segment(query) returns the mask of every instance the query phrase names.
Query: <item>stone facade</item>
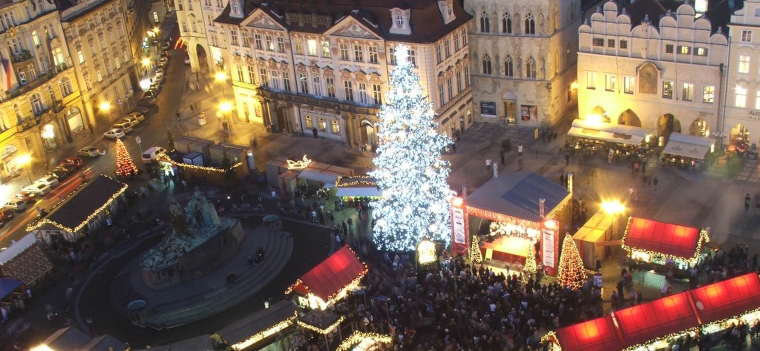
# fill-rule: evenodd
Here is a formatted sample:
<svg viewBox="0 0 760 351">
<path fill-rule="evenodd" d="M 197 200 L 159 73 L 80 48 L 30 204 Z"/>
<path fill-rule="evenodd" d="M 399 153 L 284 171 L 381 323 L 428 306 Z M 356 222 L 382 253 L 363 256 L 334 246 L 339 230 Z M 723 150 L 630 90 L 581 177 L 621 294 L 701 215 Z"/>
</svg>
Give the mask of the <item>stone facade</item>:
<svg viewBox="0 0 760 351">
<path fill-rule="evenodd" d="M 735 145 L 743 143 L 750 145 L 760 143 L 760 83 L 758 79 L 760 68 L 760 11 L 760 0 L 745 0 L 743 9 L 733 12 L 729 26 L 731 35 L 730 42 L 730 59 L 726 84 L 725 118 L 723 135 L 725 136 L 724 141 L 731 145 Z"/>
</svg>

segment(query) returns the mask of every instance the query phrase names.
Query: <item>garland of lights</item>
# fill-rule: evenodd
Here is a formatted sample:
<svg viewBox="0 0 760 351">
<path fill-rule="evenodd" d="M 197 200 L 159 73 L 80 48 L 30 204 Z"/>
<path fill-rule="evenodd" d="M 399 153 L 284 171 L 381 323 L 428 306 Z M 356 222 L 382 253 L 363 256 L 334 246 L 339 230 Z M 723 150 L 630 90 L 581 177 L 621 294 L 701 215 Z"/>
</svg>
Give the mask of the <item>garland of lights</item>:
<svg viewBox="0 0 760 351">
<path fill-rule="evenodd" d="M 121 196 L 129 186 L 123 183 L 122 189 L 120 189 L 99 208 L 97 209 L 82 222 L 78 226 L 71 228 L 60 224 L 47 218 L 41 220 L 33 225 L 27 226 L 26 230 L 31 231 L 39 228 L 46 224 L 49 224 L 68 232 L 76 233 L 99 214 L 107 208 L 110 204 Z M 74 191 L 56 204 L 56 206 L 67 199 L 75 195 Z M 105 175 L 101 175 L 101 176 L 111 179 L 112 181 L 119 182 Z"/>
<path fill-rule="evenodd" d="M 291 326 L 297 317 L 297 312 L 294 315 L 267 329 L 251 336 L 247 339 L 231 346 L 235 350 L 243 350 L 258 342 L 283 330 Z"/>
<path fill-rule="evenodd" d="M 336 187 L 343 187 L 366 186 L 376 186 L 376 181 L 360 180 L 356 180 L 349 182 L 345 183 L 341 183 L 344 176 L 339 176 L 336 180 Z M 350 176 L 344 178 L 356 179 L 354 178 L 369 179 L 375 179 L 370 176 Z"/>
<path fill-rule="evenodd" d="M 217 167 L 201 166 L 182 163 L 179 163 L 171 159 L 170 163 L 180 168 L 184 168 L 188 169 L 199 170 L 209 172 L 215 172 L 224 173 L 228 171 L 228 169 L 216 168 Z M 229 168 L 233 170 L 238 167 L 242 165 L 242 162 L 238 162 Z"/>
<path fill-rule="evenodd" d="M 470 254 L 470 259 L 472 263 L 478 263 L 482 262 L 482 254 L 479 247 L 478 238 L 476 237 L 472 237 L 471 239 L 472 245 L 471 243 Z"/>
<path fill-rule="evenodd" d="M 370 339 L 377 343 L 390 344 L 393 339 L 390 335 L 381 334 L 369 332 L 370 333 L 364 332 L 356 331 L 343 341 L 336 349 L 336 351 L 348 351 L 356 344 L 360 342 L 364 339 Z"/>
<path fill-rule="evenodd" d="M 623 237 L 621 243 L 621 248 L 629 252 L 636 251 L 644 252 L 650 255 L 660 255 L 666 258 L 676 259 L 686 261 L 691 265 L 695 265 L 699 257 L 699 255 L 702 249 L 703 243 L 709 243 L 710 241 L 709 236 L 706 230 L 702 229 L 699 230 L 699 238 L 697 241 L 697 245 L 694 254 L 691 258 L 678 256 L 654 251 L 637 248 L 630 247 L 625 244 L 625 240 L 629 231 L 629 229 L 632 217 L 629 217 Z"/>
<path fill-rule="evenodd" d="M 122 177 L 130 177 L 138 174 L 138 168 L 134 163 L 125 146 L 121 140 L 117 138 L 116 145 L 116 160 L 115 175 Z"/>
<path fill-rule="evenodd" d="M 573 239 L 570 235 L 566 235 L 564 239 L 561 253 L 557 279 L 562 286 L 567 286 L 573 289 L 579 289 L 584 284 L 587 279 L 587 275 L 582 263 L 582 259 Z"/>
<path fill-rule="evenodd" d="M 345 320 L 344 316 L 341 316 L 336 322 L 324 329 L 321 329 L 315 326 L 306 323 L 299 320 L 295 323 L 300 326 L 306 329 L 308 329 L 321 334 L 324 335 L 329 333 Z"/>
</svg>

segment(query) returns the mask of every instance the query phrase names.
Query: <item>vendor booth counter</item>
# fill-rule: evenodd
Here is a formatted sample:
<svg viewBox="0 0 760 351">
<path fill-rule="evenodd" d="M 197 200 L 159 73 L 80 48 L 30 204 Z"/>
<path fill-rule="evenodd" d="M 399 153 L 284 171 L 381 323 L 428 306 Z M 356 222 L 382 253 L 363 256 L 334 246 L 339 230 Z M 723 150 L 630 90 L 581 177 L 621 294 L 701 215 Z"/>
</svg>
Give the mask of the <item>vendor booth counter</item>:
<svg viewBox="0 0 760 351">
<path fill-rule="evenodd" d="M 640 145 L 645 141 L 646 137 L 649 133 L 646 129 L 638 127 L 598 122 L 594 122 L 577 119 L 573 121 L 572 126 L 568 132 L 569 136 L 580 138 L 590 139 L 629 145 Z"/>
<path fill-rule="evenodd" d="M 707 154 L 713 150 L 714 146 L 714 140 L 702 137 L 682 134 L 678 133 L 672 133 L 667 144 L 662 151 L 661 161 L 667 165 L 671 165 L 681 168 L 695 170 L 699 170 Z"/>
<path fill-rule="evenodd" d="M 335 196 L 336 188 L 336 183 L 340 177 L 353 176 L 354 172 L 353 169 L 345 168 L 312 161 L 305 156 L 301 159 L 295 160 L 280 156 L 271 160 L 266 163 L 266 175 L 269 186 L 278 189 L 280 193 L 292 197 L 297 188 L 301 189 L 306 188 L 306 191 L 300 191 L 305 195 L 308 193 L 312 193 L 318 189 L 327 188 L 330 196 Z"/>
<path fill-rule="evenodd" d="M 611 254 L 612 248 L 608 245 L 611 241 L 619 239 L 619 228 L 621 220 L 617 215 L 612 215 L 604 213 L 597 213 L 590 218 L 573 236 L 573 240 L 578 248 L 585 268 L 590 269 L 595 269 L 596 259 L 604 260 Z"/>
</svg>

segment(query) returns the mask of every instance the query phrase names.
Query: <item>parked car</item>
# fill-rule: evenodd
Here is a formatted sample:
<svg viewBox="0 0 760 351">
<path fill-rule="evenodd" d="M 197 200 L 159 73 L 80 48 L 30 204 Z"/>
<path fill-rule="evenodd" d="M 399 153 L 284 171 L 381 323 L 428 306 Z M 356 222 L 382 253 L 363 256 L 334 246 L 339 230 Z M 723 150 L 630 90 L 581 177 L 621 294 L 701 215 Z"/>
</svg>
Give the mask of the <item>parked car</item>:
<svg viewBox="0 0 760 351">
<path fill-rule="evenodd" d="M 125 132 L 121 129 L 114 128 L 104 133 L 104 138 L 111 139 L 119 139 L 125 136 Z"/>
<path fill-rule="evenodd" d="M 143 113 L 139 111 L 135 111 L 128 114 L 127 117 L 132 117 L 139 122 L 143 121 L 145 118 L 144 113 Z"/>
<path fill-rule="evenodd" d="M 24 191 L 20 191 L 22 192 L 18 193 L 14 196 L 15 198 L 23 201 L 26 203 L 32 203 L 36 202 L 37 198 L 36 194 Z"/>
<path fill-rule="evenodd" d="M 143 162 L 147 164 L 147 163 L 151 163 L 155 161 L 155 160 L 158 156 L 166 154 L 166 150 L 164 148 L 160 147 L 152 147 L 144 151 L 141 157 Z"/>
<path fill-rule="evenodd" d="M 149 113 L 150 109 L 150 108 L 146 106 L 141 106 L 139 105 L 134 108 L 133 109 L 132 113 L 138 113 L 142 115 L 144 119 L 147 114 Z M 143 120 L 141 119 L 140 119 L 141 121 Z"/>
<path fill-rule="evenodd" d="M 157 71 L 153 79 L 152 86 L 151 84 L 151 89 L 153 88 L 153 84 L 157 82 L 162 82 L 164 79 L 164 71 L 159 68 L 160 71 Z"/>
<path fill-rule="evenodd" d="M 78 154 L 79 156 L 88 157 L 96 157 L 100 155 L 100 153 L 98 149 L 93 146 L 89 146 L 79 149 Z"/>
<path fill-rule="evenodd" d="M 161 49 L 165 51 L 168 51 L 170 47 L 168 43 L 164 42 L 162 45 Z"/>
<path fill-rule="evenodd" d="M 122 119 L 121 123 L 127 123 L 133 126 L 135 126 L 140 123 L 139 122 L 136 118 L 129 116 L 128 116 Z"/>
<path fill-rule="evenodd" d="M 146 98 L 151 98 L 155 99 L 157 96 L 157 92 L 153 90 L 149 90 L 145 92 L 143 96 L 144 100 Z"/>
<path fill-rule="evenodd" d="M 39 183 L 47 185 L 51 187 L 52 188 L 56 187 L 59 183 L 58 179 L 54 176 L 48 175 L 46 175 L 37 180 L 36 179 L 36 183 Z"/>
<path fill-rule="evenodd" d="M 128 133 L 132 131 L 133 129 L 133 127 L 131 123 L 127 122 L 123 122 L 121 123 L 117 123 L 112 126 L 113 129 L 118 129 L 123 130 L 124 133 Z"/>
<path fill-rule="evenodd" d="M 25 210 L 27 206 L 27 202 L 21 199 L 15 198 L 14 198 L 5 203 L 4 208 L 7 208 L 20 212 Z"/>
<path fill-rule="evenodd" d="M 76 172 L 76 169 L 61 165 L 57 167 L 49 172 L 56 176 L 59 180 L 62 180 L 68 177 L 72 174 Z"/>
<path fill-rule="evenodd" d="M 81 168 L 84 164 L 83 160 L 80 158 L 76 156 L 71 156 L 59 162 L 59 165 L 70 165 L 74 167 L 76 169 Z"/>
<path fill-rule="evenodd" d="M 155 95 L 150 95 L 152 96 L 145 96 L 137 103 L 143 106 L 154 106 L 156 103 L 156 99 Z"/>
<path fill-rule="evenodd" d="M 169 57 L 167 56 L 165 56 L 160 58 L 159 65 L 161 67 L 165 67 L 167 66 L 169 62 Z"/>
<path fill-rule="evenodd" d="M 157 74 L 156 79 L 154 79 L 150 86 L 150 89 L 154 91 L 160 91 L 161 86 L 161 82 L 162 83 L 160 79 L 158 79 L 158 75 Z"/>
<path fill-rule="evenodd" d="M 43 196 L 51 192 L 51 187 L 45 184 L 39 183 L 35 183 L 24 188 L 21 190 L 26 191 L 35 194 L 39 196 Z"/>
<path fill-rule="evenodd" d="M 4 223 L 6 223 L 14 218 L 14 211 L 13 209 L 3 208 L 4 209 L 0 209 L 0 220 Z"/>
</svg>

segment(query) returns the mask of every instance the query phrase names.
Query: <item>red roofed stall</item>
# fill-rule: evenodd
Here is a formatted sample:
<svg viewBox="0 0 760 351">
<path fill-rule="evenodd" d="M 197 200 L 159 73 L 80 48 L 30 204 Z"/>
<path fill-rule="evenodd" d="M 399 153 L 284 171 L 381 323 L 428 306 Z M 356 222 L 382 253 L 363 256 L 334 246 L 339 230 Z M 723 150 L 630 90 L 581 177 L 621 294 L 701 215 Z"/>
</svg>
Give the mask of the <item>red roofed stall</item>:
<svg viewBox="0 0 760 351">
<path fill-rule="evenodd" d="M 632 258 L 654 263 L 665 264 L 667 259 L 681 261 L 683 267 L 685 263 L 695 264 L 701 253 L 703 243 L 709 241 L 706 231 L 696 228 L 661 222 L 634 217 L 630 217 L 622 243 L 622 248 L 631 253 Z"/>
<path fill-rule="evenodd" d="M 555 332 L 556 342 L 562 345 L 562 351 L 604 351 L 621 350 L 623 347 L 623 342 L 620 337 L 611 316 L 606 316 L 559 329 Z"/>
<path fill-rule="evenodd" d="M 635 306 L 614 312 L 615 319 L 623 337 L 625 348 L 654 341 L 666 335 L 698 327 L 699 323 L 693 309 L 688 292 L 678 294 L 659 299 L 645 304 Z"/>
<path fill-rule="evenodd" d="M 690 291 L 696 308 L 696 313 L 702 325 L 716 322 L 735 317 L 756 309 L 760 307 L 760 279 L 756 273 L 750 273 L 717 283 L 709 285 Z"/>
<path fill-rule="evenodd" d="M 368 272 L 367 266 L 358 259 L 354 251 L 347 244 L 305 274 L 287 289 L 285 293 L 297 292 L 304 296 L 299 297 L 299 304 L 313 308 L 323 310 L 328 306 L 344 297 L 347 292 L 357 286 L 362 277 Z"/>
</svg>

